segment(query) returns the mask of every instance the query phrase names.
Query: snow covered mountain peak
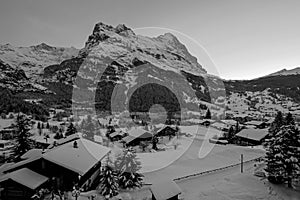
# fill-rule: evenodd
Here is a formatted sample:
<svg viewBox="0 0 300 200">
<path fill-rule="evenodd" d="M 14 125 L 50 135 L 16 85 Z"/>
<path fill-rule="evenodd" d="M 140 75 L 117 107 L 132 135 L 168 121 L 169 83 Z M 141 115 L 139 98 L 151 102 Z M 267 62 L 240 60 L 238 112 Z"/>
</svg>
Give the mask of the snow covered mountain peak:
<svg viewBox="0 0 300 200">
<path fill-rule="evenodd" d="M 123 64 L 130 64 L 133 59 L 137 58 L 142 61 L 148 62 L 163 69 L 180 72 L 182 70 L 197 74 L 207 73 L 197 61 L 196 57 L 192 56 L 187 49 L 175 36 L 170 33 L 151 38 L 145 36 L 137 35 L 129 28 L 123 24 L 114 27 L 101 22 L 96 24 L 91 35 L 89 36 L 84 48 L 79 53 L 80 57 L 85 57 L 89 54 L 99 57 L 108 57 Z M 122 60 L 115 60 L 119 57 L 122 57 Z"/>
<path fill-rule="evenodd" d="M 296 68 L 290 70 L 284 69 L 274 73 L 267 75 L 270 76 L 282 76 L 291 75 L 295 75 L 300 74 L 300 67 L 296 67 Z"/>
<path fill-rule="evenodd" d="M 34 77 L 42 73 L 44 68 L 50 65 L 59 64 L 64 60 L 69 59 L 78 55 L 79 50 L 73 47 L 69 48 L 61 47 L 54 47 L 44 43 L 33 46 L 25 47 L 16 47 L 10 44 L 0 45 L 0 59 L 4 62 L 15 68 L 21 69 L 25 71 L 27 77 Z"/>
<path fill-rule="evenodd" d="M 55 47 L 53 47 L 45 43 L 40 43 L 42 44 L 39 44 L 35 46 L 31 46 L 31 48 L 33 48 L 37 50 L 45 50 L 52 51 L 58 49 Z"/>
</svg>

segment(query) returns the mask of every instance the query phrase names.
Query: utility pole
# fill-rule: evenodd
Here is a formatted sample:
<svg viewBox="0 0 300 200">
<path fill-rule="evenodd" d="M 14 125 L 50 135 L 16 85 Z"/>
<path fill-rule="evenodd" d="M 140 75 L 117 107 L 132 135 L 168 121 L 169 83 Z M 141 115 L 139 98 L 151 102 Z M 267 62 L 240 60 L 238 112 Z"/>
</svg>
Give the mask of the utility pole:
<svg viewBox="0 0 300 200">
<path fill-rule="evenodd" d="M 241 173 L 243 173 L 243 154 L 241 154 Z"/>
</svg>

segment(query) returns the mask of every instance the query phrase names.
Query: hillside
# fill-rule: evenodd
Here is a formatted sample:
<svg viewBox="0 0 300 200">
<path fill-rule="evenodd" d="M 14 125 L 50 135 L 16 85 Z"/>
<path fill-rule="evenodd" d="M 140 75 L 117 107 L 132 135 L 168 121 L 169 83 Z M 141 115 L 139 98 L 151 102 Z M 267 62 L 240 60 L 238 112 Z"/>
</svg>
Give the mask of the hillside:
<svg viewBox="0 0 300 200">
<path fill-rule="evenodd" d="M 286 75 L 282 76 L 280 75 L 276 75 L 268 76 L 256 79 L 243 81 L 224 81 L 225 85 L 227 94 L 231 92 L 237 92 L 242 93 L 246 91 L 261 91 L 265 90 L 269 88 L 272 93 L 284 95 L 291 98 L 295 101 L 299 103 L 300 101 L 300 75 L 296 74 L 291 74 L 293 75 Z"/>
</svg>

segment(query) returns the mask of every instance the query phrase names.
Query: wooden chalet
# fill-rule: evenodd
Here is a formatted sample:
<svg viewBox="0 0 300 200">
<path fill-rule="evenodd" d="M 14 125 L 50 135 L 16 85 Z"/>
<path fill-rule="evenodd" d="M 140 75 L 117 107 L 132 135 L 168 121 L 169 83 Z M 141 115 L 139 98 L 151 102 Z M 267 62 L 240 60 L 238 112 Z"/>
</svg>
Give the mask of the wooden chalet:
<svg viewBox="0 0 300 200">
<path fill-rule="evenodd" d="M 165 126 L 156 131 L 156 132 L 155 136 L 159 137 L 168 136 L 175 136 L 177 131 L 176 128 L 177 127 L 170 126 L 166 125 L 168 126 Z"/>
<path fill-rule="evenodd" d="M 262 144 L 263 140 L 268 136 L 268 129 L 244 129 L 235 135 L 238 144 L 243 145 L 251 146 L 255 145 L 259 145 Z"/>
<path fill-rule="evenodd" d="M 4 175 L 0 177 L 0 184 L 3 189 L 0 195 L 1 199 L 10 200 L 30 199 L 34 195 L 37 190 L 45 186 L 49 183 L 49 178 L 45 176 L 39 174 L 27 168 L 22 168 L 20 169 Z"/>
<path fill-rule="evenodd" d="M 145 130 L 141 128 L 133 128 L 129 130 L 128 131 L 128 136 L 124 137 L 122 140 L 125 144 L 127 146 L 135 146 L 140 144 L 140 142 L 144 141 L 148 141 L 152 140 L 153 134 L 148 131 Z"/>
<path fill-rule="evenodd" d="M 110 134 L 109 133 L 109 138 L 113 141 L 118 141 L 127 136 L 128 134 L 124 131 L 120 129 L 116 129 L 115 131 Z"/>
<path fill-rule="evenodd" d="M 96 179 L 100 172 L 101 162 L 110 151 L 110 149 L 94 142 L 83 138 L 78 138 L 67 142 L 55 145 L 50 149 L 46 149 L 45 152 L 39 152 L 35 150 L 23 156 L 24 160 L 13 164 L 5 169 L 0 177 L 0 184 L 7 184 L 3 182 L 8 180 L 6 177 L 16 176 L 14 174 L 20 170 L 27 169 L 33 171 L 29 173 L 39 174 L 32 177 L 42 177 L 46 180 L 51 180 L 51 186 L 59 189 L 63 191 L 71 191 L 75 183 L 85 190 L 92 188 L 95 184 Z M 27 187 L 25 183 L 21 182 L 10 182 L 11 186 L 7 187 L 4 185 L 4 189 L 2 193 L 8 198 L 14 198 L 14 192 L 19 193 L 20 184 Z M 37 182 L 41 184 L 36 184 L 34 189 L 41 187 L 44 182 Z"/>
</svg>

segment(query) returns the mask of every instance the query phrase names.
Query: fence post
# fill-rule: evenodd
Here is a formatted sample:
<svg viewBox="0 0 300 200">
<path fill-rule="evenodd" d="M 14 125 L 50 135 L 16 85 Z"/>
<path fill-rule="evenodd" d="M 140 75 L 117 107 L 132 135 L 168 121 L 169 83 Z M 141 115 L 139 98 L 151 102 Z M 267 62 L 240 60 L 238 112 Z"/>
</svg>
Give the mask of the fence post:
<svg viewBox="0 0 300 200">
<path fill-rule="evenodd" d="M 243 173 L 243 154 L 241 154 L 241 173 Z"/>
</svg>

